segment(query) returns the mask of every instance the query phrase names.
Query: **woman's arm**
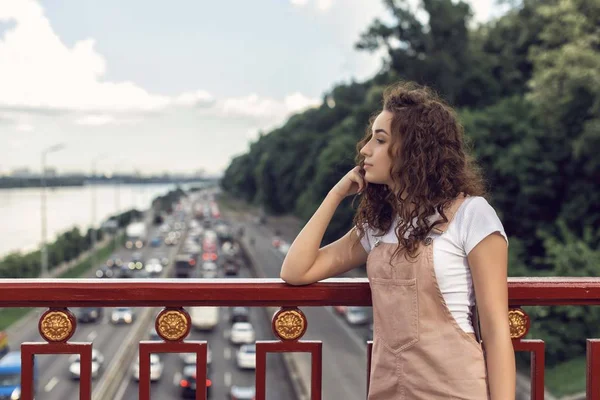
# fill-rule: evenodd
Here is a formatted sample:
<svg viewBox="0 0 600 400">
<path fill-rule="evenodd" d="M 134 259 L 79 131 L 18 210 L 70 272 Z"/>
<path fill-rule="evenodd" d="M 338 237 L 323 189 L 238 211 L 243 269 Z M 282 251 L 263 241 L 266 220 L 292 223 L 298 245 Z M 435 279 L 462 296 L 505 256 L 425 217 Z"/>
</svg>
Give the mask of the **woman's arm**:
<svg viewBox="0 0 600 400">
<path fill-rule="evenodd" d="M 337 241 L 321 249 L 319 248 L 325 232 L 338 206 L 346 196 L 353 195 L 365 189 L 368 184 L 360 173 L 360 167 L 356 166 L 340 179 L 325 198 L 320 206 L 292 243 L 284 260 L 280 274 L 281 279 L 292 285 L 305 285 L 340 274 L 365 263 L 367 258 L 367 253 L 358 241 L 358 237 L 353 229 Z"/>
<path fill-rule="evenodd" d="M 516 372 L 514 352 L 510 335 L 508 316 L 508 303 L 507 272 L 508 254 L 506 241 L 502 235 L 496 232 L 483 239 L 468 255 L 468 260 L 472 274 L 480 320 L 481 332 L 486 354 L 486 359 L 491 400 L 515 399 L 516 383 Z"/>
<path fill-rule="evenodd" d="M 340 274 L 365 263 L 368 255 L 360 243 L 356 232 L 353 228 L 341 238 L 333 243 L 320 249 L 319 247 L 326 229 L 336 209 L 343 198 L 331 191 L 326 197 L 321 205 L 293 242 L 284 260 L 280 274 L 281 279 L 292 285 L 305 285 Z"/>
</svg>

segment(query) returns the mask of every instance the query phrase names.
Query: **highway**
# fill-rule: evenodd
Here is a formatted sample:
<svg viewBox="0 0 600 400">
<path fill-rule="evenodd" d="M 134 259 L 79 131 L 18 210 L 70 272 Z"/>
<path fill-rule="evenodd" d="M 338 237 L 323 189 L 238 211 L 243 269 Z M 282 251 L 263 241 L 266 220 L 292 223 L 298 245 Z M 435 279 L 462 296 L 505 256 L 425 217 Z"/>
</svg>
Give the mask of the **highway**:
<svg viewBox="0 0 600 400">
<path fill-rule="evenodd" d="M 34 358 L 39 373 L 36 400 L 74 400 L 79 399 L 79 381 L 71 378 L 69 371 L 69 355 L 41 355 Z M 112 308 L 104 308 L 102 321 L 87 323 L 78 322 L 76 332 L 69 342 L 93 342 L 93 348 L 99 350 L 104 357 L 103 368 L 100 369 L 99 375 L 92 383 L 92 392 L 102 377 L 103 372 L 120 348 L 122 343 L 130 332 L 132 325 L 114 325 L 109 321 Z M 42 342 L 38 329 L 38 317 L 20 329 L 18 336 L 12 335 L 9 339 L 9 344 L 12 349 L 18 349 L 21 342 Z M 141 252 L 144 259 L 163 256 L 173 257 L 176 247 L 167 247 L 153 248 L 145 245 Z M 123 247 L 112 253 L 124 261 L 129 261 L 133 252 Z M 85 277 L 93 279 L 96 268 L 92 268 Z M 36 308 L 33 312 L 39 315 L 46 310 Z M 149 231 L 152 236 L 156 231 L 156 227 L 152 227 Z M 136 315 L 140 313 L 142 309 L 135 309 Z"/>
<path fill-rule="evenodd" d="M 332 399 L 357 400 L 366 398 L 367 357 L 366 352 L 366 338 L 368 330 L 367 326 L 351 326 L 341 317 L 336 314 L 331 307 L 301 307 L 308 320 L 308 328 L 303 340 L 319 340 L 323 342 L 323 363 L 322 367 L 323 375 L 323 399 Z M 243 226 L 245 232 L 244 239 L 252 251 L 254 257 L 260 264 L 259 268 L 266 278 L 279 278 L 280 269 L 284 258 L 283 254 L 272 246 L 272 240 L 275 236 L 275 227 L 268 224 L 264 225 L 255 223 L 253 216 L 233 212 L 231 219 L 235 219 L 236 226 Z M 293 238 L 284 238 L 287 242 L 291 242 Z M 308 355 L 303 359 L 308 362 Z"/>
<path fill-rule="evenodd" d="M 236 349 L 240 346 L 229 343 L 229 332 L 231 325 L 229 321 L 229 313 L 227 308 L 219 308 L 219 314 L 220 322 L 213 332 L 199 332 L 192 330 L 187 340 L 206 340 L 209 344 L 212 354 L 212 361 L 209 367 L 212 384 L 210 399 L 227 399 L 230 385 L 247 386 L 254 386 L 255 378 L 255 370 L 241 370 L 236 367 Z M 183 363 L 178 354 L 162 354 L 162 360 L 165 364 L 165 374 L 160 381 L 152 384 L 151 389 L 151 395 L 153 399 L 181 399 L 179 385 Z M 294 399 L 288 379 L 287 374 L 280 356 L 274 355 L 268 357 L 267 374 L 267 389 L 268 397 L 274 399 Z M 250 321 L 255 328 L 257 340 L 273 340 L 274 336 L 270 330 L 270 324 L 262 308 L 251 308 Z M 130 377 L 124 381 L 123 386 L 117 393 L 115 400 L 138 399 L 138 384 Z M 250 278 L 248 268 L 242 268 L 239 277 L 244 278 Z"/>
<path fill-rule="evenodd" d="M 309 322 L 305 340 L 322 340 L 324 344 L 323 363 L 323 399 L 364 399 L 366 391 L 366 347 L 364 341 L 367 327 L 351 327 L 328 307 L 303 308 Z M 192 330 L 187 340 L 207 340 L 212 352 L 212 362 L 208 369 L 212 383 L 210 399 L 227 399 L 231 385 L 254 386 L 255 370 L 240 370 L 236 364 L 236 351 L 239 346 L 231 344 L 229 340 L 230 325 L 228 308 L 220 308 L 218 327 L 212 332 L 199 332 Z M 78 323 L 77 331 L 70 342 L 93 342 L 93 346 L 104 355 L 104 363 L 99 376 L 93 381 L 92 391 L 97 388 L 103 377 L 103 372 L 120 349 L 132 329 L 132 325 L 114 325 L 109 322 L 111 308 L 105 308 L 102 321 L 95 323 Z M 70 378 L 68 356 L 51 356 L 36 356 L 36 363 L 40 373 L 36 400 L 65 400 L 78 399 L 78 381 Z M 258 270 L 268 277 L 278 277 L 283 255 L 271 245 L 274 227 L 255 224 L 251 216 L 242 214 L 233 216 L 224 214 L 225 219 L 235 228 L 245 226 L 245 240 L 253 238 L 252 254 L 260 263 Z M 164 400 L 181 398 L 180 380 L 183 363 L 179 354 L 160 354 L 161 360 L 164 364 L 164 371 L 160 381 L 152 383 L 152 398 Z M 282 357 L 278 355 L 269 355 L 267 361 L 267 399 L 295 399 Z M 270 329 L 270 316 L 261 308 L 251 308 L 250 320 L 256 332 L 256 340 L 271 340 L 275 338 Z M 122 366 L 122 380 L 114 400 L 138 399 L 138 385 L 132 375 L 132 365 Z M 37 318 L 20 330 L 18 338 L 14 335 L 9 339 L 11 347 L 16 349 L 22 341 L 42 341 L 37 330 Z M 156 248 L 145 246 L 142 252 L 144 260 L 156 257 L 167 256 L 172 260 L 179 246 L 168 247 L 162 244 Z M 131 260 L 132 251 L 123 248 L 113 253 L 125 261 Z M 238 277 L 250 278 L 254 273 L 246 266 L 242 266 Z M 157 232 L 158 227 L 152 226 L 148 237 L 153 237 Z M 143 309 L 137 309 L 135 313 L 140 314 Z M 95 272 L 95 268 L 90 271 L 89 277 Z M 144 328 L 145 332 L 149 332 L 150 326 Z M 220 269 L 219 278 L 224 276 Z M 45 310 L 35 310 L 39 314 Z"/>
</svg>

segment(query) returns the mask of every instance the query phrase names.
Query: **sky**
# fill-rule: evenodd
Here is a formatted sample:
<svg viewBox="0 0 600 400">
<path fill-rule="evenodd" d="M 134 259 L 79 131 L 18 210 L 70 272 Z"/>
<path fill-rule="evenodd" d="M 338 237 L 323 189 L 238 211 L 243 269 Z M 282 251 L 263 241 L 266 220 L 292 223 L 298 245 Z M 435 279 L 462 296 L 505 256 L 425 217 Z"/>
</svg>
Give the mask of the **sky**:
<svg viewBox="0 0 600 400">
<path fill-rule="evenodd" d="M 324 95 L 337 84 L 368 79 L 380 69 L 383 53 L 356 52 L 353 45 L 374 19 L 387 17 L 381 0 L 180 0 L 174 3 L 157 0 L 0 0 L 0 174 L 24 167 L 39 171 L 43 151 L 57 144 L 65 145 L 61 150 L 47 154 L 46 163 L 60 173 L 96 171 L 106 173 L 139 171 L 144 174 L 192 172 L 202 170 L 210 174 L 223 173 L 232 158 L 245 152 L 260 130 L 266 132 L 284 123 L 291 115 L 321 104 Z M 497 11 L 494 0 L 470 0 L 477 21 L 485 21 Z"/>
</svg>

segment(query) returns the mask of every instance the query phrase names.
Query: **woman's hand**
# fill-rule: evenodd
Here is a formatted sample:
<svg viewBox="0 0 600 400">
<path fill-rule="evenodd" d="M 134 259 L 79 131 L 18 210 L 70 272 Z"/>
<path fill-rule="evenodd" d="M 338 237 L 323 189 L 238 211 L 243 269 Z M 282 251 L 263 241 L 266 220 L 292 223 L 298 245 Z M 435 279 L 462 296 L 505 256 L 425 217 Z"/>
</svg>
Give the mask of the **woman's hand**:
<svg viewBox="0 0 600 400">
<path fill-rule="evenodd" d="M 363 175 L 359 166 L 357 166 L 351 170 L 332 188 L 331 192 L 337 195 L 341 198 L 344 198 L 348 196 L 363 192 L 366 188 L 368 184 Z"/>
</svg>

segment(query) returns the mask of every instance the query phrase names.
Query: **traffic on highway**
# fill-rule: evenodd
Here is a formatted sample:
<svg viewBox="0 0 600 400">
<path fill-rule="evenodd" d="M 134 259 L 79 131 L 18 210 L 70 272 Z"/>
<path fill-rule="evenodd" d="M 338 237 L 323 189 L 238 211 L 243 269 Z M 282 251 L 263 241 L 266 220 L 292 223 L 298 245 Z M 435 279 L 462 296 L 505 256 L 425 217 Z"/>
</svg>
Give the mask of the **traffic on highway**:
<svg viewBox="0 0 600 400">
<path fill-rule="evenodd" d="M 262 224 L 246 218 L 225 218 L 220 211 L 213 191 L 201 190 L 190 194 L 174 204 L 172 213 L 161 215 L 145 214 L 143 219 L 126 227 L 124 245 L 101 264 L 89 271 L 87 278 L 104 279 L 151 279 L 169 277 L 182 279 L 245 278 L 260 276 L 249 264 L 241 249 L 242 241 L 259 255 L 263 277 L 275 277 L 289 244 Z M 255 341 L 274 339 L 266 309 L 255 307 L 187 307 L 193 327 L 186 340 L 203 340 L 208 342 L 208 371 L 206 383 L 208 398 L 239 400 L 255 398 Z M 138 399 L 139 365 L 138 355 L 123 363 L 124 348 L 138 344 L 138 340 L 161 340 L 153 327 L 154 318 L 142 328 L 145 336 L 138 338 L 133 336 L 142 320 L 143 308 L 120 307 L 108 308 L 83 307 L 71 309 L 79 324 L 71 342 L 92 342 L 92 390 L 94 399 L 106 398 L 108 380 L 114 388 L 110 399 Z M 335 310 L 322 307 L 305 310 L 310 322 L 306 338 L 324 340 L 324 394 L 329 384 L 325 380 L 337 380 L 350 373 L 353 377 L 346 386 L 353 399 L 364 387 L 364 344 L 369 334 L 370 315 L 361 308 L 339 308 Z M 195 392 L 203 386 L 195 378 L 195 354 L 152 354 L 150 376 L 152 397 L 158 399 L 195 398 Z M 37 373 L 36 400 L 64 400 L 77 399 L 80 372 L 79 357 L 75 355 L 42 355 L 35 358 Z M 283 357 L 276 354 L 267 356 L 267 398 L 296 399 Z M 21 329 L 21 336 L 9 338 L 11 348 L 16 350 L 22 341 L 40 341 L 36 319 Z M 331 372 L 326 366 L 336 364 L 328 347 L 334 342 L 348 348 L 337 354 L 347 361 L 342 373 Z M 160 309 L 151 309 L 154 317 Z M 338 321 L 331 326 L 332 318 Z"/>
</svg>

